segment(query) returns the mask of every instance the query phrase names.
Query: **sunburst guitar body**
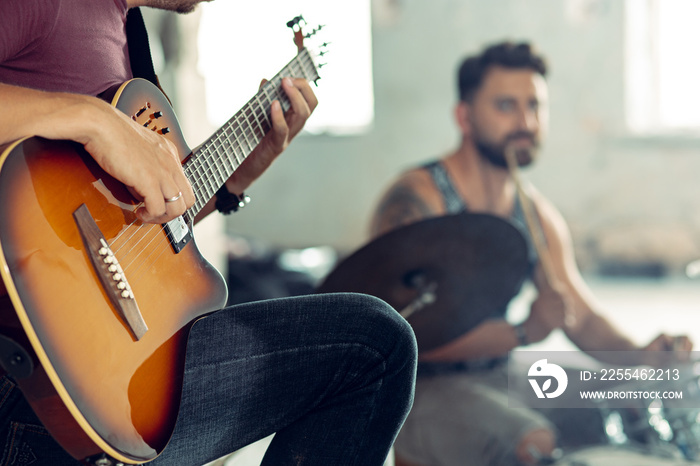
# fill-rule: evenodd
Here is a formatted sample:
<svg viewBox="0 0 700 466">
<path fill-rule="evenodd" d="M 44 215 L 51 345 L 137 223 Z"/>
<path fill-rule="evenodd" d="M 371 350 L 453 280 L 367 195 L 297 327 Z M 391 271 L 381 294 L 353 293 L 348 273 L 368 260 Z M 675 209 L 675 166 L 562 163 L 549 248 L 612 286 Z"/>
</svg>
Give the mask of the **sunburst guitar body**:
<svg viewBox="0 0 700 466">
<path fill-rule="evenodd" d="M 190 325 L 199 317 L 222 306 L 226 300 L 226 286 L 221 276 L 200 254 L 192 240 L 177 253 L 164 226 L 138 223 L 133 212 L 137 202 L 124 187 L 106 174 L 78 144 L 30 138 L 7 147 L 0 160 L 0 256 L 3 279 L 15 313 L 5 312 L 10 320 L 2 319 L 2 326 L 26 332 L 25 347 L 34 360 L 34 373 L 26 380 L 17 376 L 21 389 L 52 434 L 77 457 L 87 457 L 106 450 L 112 457 L 146 462 L 163 449 L 170 436 L 179 405 L 185 345 Z M 147 101 L 155 111 L 164 113 L 157 121 L 170 129 L 168 137 L 180 143 L 181 154 L 188 154 L 173 115 L 162 94 L 145 81 L 133 81 L 126 85 L 115 104 L 127 114 L 136 114 Z M 113 277 L 118 274 L 125 277 L 147 329 L 139 339 L 112 298 L 100 274 L 117 284 L 125 282 Z M 112 253 L 105 256 L 84 240 L 83 226 L 73 215 L 81 208 L 86 208 Z M 81 427 L 68 434 L 64 424 L 68 414 Z M 106 267 L 96 267 L 91 256 L 110 261 Z M 38 377 L 49 379 L 50 383 L 34 384 Z M 61 442 L 64 434 L 77 436 Z M 58 416 L 54 409 L 67 412 Z"/>
</svg>

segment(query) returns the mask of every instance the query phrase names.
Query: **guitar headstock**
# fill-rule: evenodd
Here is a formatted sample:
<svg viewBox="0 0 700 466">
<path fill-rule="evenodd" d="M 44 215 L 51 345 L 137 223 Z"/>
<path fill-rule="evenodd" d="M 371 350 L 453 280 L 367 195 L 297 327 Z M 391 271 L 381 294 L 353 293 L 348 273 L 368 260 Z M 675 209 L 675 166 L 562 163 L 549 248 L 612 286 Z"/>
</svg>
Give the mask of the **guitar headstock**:
<svg viewBox="0 0 700 466">
<path fill-rule="evenodd" d="M 318 60 L 323 58 L 328 52 L 328 42 L 319 42 L 317 35 L 325 26 L 321 25 L 311 29 L 309 32 L 304 32 L 304 29 L 308 24 L 303 17 L 300 15 L 287 22 L 287 27 L 291 28 L 294 32 L 294 42 L 300 54 L 303 50 L 307 51 L 317 70 L 326 65 L 325 61 L 320 63 Z M 316 76 L 314 82 L 320 77 Z"/>
</svg>

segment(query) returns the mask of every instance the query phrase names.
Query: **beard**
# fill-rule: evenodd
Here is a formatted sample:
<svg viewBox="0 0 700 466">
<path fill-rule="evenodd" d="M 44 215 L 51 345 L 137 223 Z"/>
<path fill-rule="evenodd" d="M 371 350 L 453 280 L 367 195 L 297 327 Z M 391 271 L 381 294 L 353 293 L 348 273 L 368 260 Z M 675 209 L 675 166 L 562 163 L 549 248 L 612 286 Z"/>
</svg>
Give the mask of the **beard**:
<svg viewBox="0 0 700 466">
<path fill-rule="evenodd" d="M 526 167 L 535 161 L 539 147 L 539 142 L 533 133 L 524 131 L 517 131 L 506 136 L 501 143 L 494 143 L 487 141 L 477 132 L 474 133 L 474 144 L 480 156 L 489 163 L 498 168 L 506 169 L 508 166 L 505 154 L 506 147 L 514 140 L 522 138 L 527 138 L 532 143 L 531 147 L 525 147 L 517 148 L 515 152 L 517 161 L 519 167 Z"/>
</svg>

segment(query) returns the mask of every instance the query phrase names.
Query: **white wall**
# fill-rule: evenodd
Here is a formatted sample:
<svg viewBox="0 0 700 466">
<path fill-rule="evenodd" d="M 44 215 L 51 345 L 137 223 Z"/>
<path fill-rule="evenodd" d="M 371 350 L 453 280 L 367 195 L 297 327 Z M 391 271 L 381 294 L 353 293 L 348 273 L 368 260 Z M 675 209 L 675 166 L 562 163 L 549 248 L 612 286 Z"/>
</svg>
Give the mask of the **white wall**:
<svg viewBox="0 0 700 466">
<path fill-rule="evenodd" d="M 615 260 L 636 264 L 661 262 L 677 273 L 686 262 L 700 256 L 700 198 L 695 182 L 700 170 L 700 142 L 693 138 L 681 140 L 637 140 L 626 133 L 623 123 L 623 1 L 617 0 L 374 0 L 373 48 L 376 109 L 375 127 L 365 135 L 347 137 L 301 136 L 249 192 L 254 201 L 245 211 L 232 215 L 226 224 L 230 232 L 254 236 L 279 246 L 331 245 L 348 252 L 365 242 L 368 218 L 383 189 L 400 170 L 449 150 L 458 139 L 451 117 L 455 93 L 454 75 L 460 58 L 489 42 L 505 38 L 533 40 L 550 62 L 551 130 L 540 164 L 525 174 L 558 205 L 571 225 L 583 268 Z M 342 56 L 329 55 L 328 60 L 342 60 Z"/>
</svg>

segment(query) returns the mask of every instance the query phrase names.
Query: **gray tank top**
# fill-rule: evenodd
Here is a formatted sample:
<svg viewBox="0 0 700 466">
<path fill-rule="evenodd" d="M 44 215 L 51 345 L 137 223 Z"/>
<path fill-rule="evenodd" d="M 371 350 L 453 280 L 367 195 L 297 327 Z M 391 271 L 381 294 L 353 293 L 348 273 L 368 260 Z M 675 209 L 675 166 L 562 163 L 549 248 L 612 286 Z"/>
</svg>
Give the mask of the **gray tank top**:
<svg viewBox="0 0 700 466">
<path fill-rule="evenodd" d="M 468 212 L 469 208 L 457 191 L 444 166 L 438 159 L 423 166 L 429 173 L 442 196 L 445 208 L 448 213 L 453 214 L 464 212 Z M 522 206 L 518 197 L 516 197 L 515 204 L 510 217 L 506 219 L 522 233 L 526 241 L 530 266 L 531 273 L 538 261 L 537 252 L 535 248 L 533 239 L 527 226 L 524 212 Z"/>
<path fill-rule="evenodd" d="M 457 372 L 477 372 L 488 371 L 507 364 L 507 356 L 502 357 L 486 358 L 453 362 L 429 361 L 418 361 L 417 377 L 432 377 Z M 422 166 L 428 171 L 441 194 L 447 213 L 454 214 L 469 211 L 468 207 L 459 195 L 443 164 L 438 161 L 434 161 Z M 523 234 L 527 244 L 531 275 L 537 260 L 536 250 L 527 226 L 523 209 L 517 198 L 512 214 L 507 220 Z M 501 318 L 505 316 L 506 308 L 496 310 L 491 318 Z"/>
</svg>

